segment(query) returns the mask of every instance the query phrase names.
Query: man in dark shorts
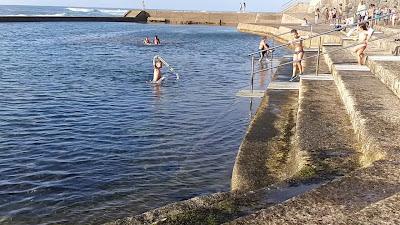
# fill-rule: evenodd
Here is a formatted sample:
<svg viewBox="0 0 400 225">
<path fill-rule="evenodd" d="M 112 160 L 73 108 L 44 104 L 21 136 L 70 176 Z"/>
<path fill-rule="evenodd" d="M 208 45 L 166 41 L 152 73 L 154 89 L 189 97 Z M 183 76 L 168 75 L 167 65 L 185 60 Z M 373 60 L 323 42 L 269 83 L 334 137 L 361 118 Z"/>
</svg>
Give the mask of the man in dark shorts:
<svg viewBox="0 0 400 225">
<path fill-rule="evenodd" d="M 268 61 L 269 45 L 267 43 L 267 38 L 265 35 L 261 40 L 259 45 L 260 57 L 259 61 L 261 62 L 264 58 L 266 56 L 267 56 L 266 58 Z"/>
</svg>

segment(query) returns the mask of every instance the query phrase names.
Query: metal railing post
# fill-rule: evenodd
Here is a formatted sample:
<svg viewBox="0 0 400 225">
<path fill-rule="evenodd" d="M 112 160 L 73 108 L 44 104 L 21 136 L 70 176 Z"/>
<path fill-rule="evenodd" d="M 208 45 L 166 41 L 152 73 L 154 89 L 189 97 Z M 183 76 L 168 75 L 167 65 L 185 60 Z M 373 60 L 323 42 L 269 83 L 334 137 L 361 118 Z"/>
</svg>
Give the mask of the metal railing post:
<svg viewBox="0 0 400 225">
<path fill-rule="evenodd" d="M 251 91 L 253 94 L 254 86 L 254 77 L 255 71 L 254 64 L 255 58 L 253 55 L 251 58 Z"/>
<path fill-rule="evenodd" d="M 317 58 L 316 71 L 316 76 L 320 75 L 319 74 L 320 60 L 320 58 L 321 54 L 322 36 L 319 37 L 318 52 Z"/>
<path fill-rule="evenodd" d="M 313 29 L 312 28 L 312 24 L 310 24 L 310 36 L 312 36 Z M 309 45 L 310 49 L 312 45 L 312 40 L 310 37 L 310 41 Z"/>
</svg>

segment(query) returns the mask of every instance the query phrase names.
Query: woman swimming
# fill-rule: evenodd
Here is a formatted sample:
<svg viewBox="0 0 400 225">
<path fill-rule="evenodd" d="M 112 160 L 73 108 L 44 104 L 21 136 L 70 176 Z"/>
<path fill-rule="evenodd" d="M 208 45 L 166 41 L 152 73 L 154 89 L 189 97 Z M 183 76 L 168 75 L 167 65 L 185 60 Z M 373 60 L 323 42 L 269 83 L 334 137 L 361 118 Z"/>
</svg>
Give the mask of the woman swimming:
<svg viewBox="0 0 400 225">
<path fill-rule="evenodd" d="M 145 45 L 150 45 L 151 43 L 149 38 L 147 37 L 146 37 L 143 42 Z"/>
<path fill-rule="evenodd" d="M 292 81 L 296 79 L 298 77 L 296 73 L 298 68 L 299 72 L 299 74 L 302 75 L 304 71 L 303 60 L 304 55 L 304 51 L 303 40 L 310 37 L 306 36 L 303 37 L 299 35 L 297 30 L 293 29 L 292 31 L 291 29 L 291 35 L 292 33 L 294 39 L 288 43 L 291 44 L 293 46 L 295 51 L 293 55 L 293 73 L 291 78 L 290 81 Z"/>
<path fill-rule="evenodd" d="M 161 60 L 157 57 L 154 57 L 153 62 L 153 68 L 154 70 L 152 83 L 157 83 L 162 80 L 162 75 L 161 70 L 163 66 L 163 64 Z"/>
<path fill-rule="evenodd" d="M 159 45 L 160 43 L 161 45 L 160 40 L 157 35 L 156 35 L 154 39 L 154 45 Z"/>
</svg>

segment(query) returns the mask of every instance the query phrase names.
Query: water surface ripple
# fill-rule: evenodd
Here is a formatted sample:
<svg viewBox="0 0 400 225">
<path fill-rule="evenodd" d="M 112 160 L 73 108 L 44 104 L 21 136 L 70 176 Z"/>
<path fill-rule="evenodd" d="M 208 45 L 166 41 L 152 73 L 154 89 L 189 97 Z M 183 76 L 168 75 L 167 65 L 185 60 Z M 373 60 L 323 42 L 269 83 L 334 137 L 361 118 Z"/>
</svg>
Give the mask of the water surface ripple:
<svg viewBox="0 0 400 225">
<path fill-rule="evenodd" d="M 245 55 L 257 47 L 258 37 L 237 32 L 232 28 L 222 28 L 216 27 L 97 23 L 1 23 L 0 54 L 2 67 L 0 76 L 0 224 L 96 224 L 140 213 L 165 204 L 203 194 L 228 190 L 233 163 L 248 121 L 249 100 L 235 97 L 237 91 L 248 84 L 249 62 Z M 160 54 L 181 73 L 182 80 L 169 79 L 160 88 L 145 83 L 152 77 L 151 61 L 154 54 Z M 146 47 L 141 44 L 142 37 L 157 35 L 161 37 L 163 45 L 158 47 Z"/>
</svg>

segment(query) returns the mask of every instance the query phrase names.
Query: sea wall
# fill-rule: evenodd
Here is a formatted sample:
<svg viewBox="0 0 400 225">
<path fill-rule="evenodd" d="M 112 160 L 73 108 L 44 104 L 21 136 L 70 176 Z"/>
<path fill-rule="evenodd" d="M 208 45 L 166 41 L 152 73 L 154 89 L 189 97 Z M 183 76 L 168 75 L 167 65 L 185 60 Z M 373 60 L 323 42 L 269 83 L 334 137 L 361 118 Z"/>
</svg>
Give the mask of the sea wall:
<svg viewBox="0 0 400 225">
<path fill-rule="evenodd" d="M 4 16 L 0 17 L 0 22 L 146 22 L 146 19 L 133 17 L 59 17 L 31 16 Z"/>
<path fill-rule="evenodd" d="M 236 25 L 240 23 L 271 23 L 275 24 L 281 22 L 282 14 L 278 13 L 248 13 L 226 12 L 198 12 L 178 11 L 156 10 L 146 10 L 150 17 L 151 18 L 157 18 L 157 21 L 165 21 L 166 23 L 181 24 L 205 24 L 228 25 Z M 124 17 L 133 17 L 137 15 L 137 11 L 133 10 L 127 13 Z"/>
</svg>

